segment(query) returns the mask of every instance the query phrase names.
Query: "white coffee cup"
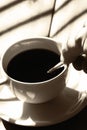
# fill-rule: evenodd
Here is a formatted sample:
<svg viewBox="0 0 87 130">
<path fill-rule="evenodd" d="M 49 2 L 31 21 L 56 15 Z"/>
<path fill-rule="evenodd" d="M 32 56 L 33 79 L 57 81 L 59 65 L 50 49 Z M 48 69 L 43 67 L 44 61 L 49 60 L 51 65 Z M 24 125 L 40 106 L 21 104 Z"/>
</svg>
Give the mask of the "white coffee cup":
<svg viewBox="0 0 87 130">
<path fill-rule="evenodd" d="M 18 54 L 24 51 L 32 49 L 47 49 L 57 53 L 60 56 L 59 45 L 57 42 L 50 38 L 44 37 L 37 37 L 35 38 L 31 38 L 23 40 L 13 44 L 9 47 L 6 49 L 1 58 L 1 68 L 4 72 L 5 79 L 9 81 L 9 86 L 11 89 L 11 90 L 15 96 L 16 97 L 20 100 L 24 102 L 31 103 L 41 103 L 46 102 L 54 98 L 62 93 L 65 87 L 65 80 L 67 72 L 67 67 L 64 63 L 64 68 L 61 73 L 52 78 L 45 81 L 31 83 L 29 82 L 24 82 L 16 80 L 8 75 L 6 71 L 7 71 L 7 68 L 8 64 L 13 57 Z M 5 83 L 2 78 L 0 84 L 5 84 Z"/>
</svg>

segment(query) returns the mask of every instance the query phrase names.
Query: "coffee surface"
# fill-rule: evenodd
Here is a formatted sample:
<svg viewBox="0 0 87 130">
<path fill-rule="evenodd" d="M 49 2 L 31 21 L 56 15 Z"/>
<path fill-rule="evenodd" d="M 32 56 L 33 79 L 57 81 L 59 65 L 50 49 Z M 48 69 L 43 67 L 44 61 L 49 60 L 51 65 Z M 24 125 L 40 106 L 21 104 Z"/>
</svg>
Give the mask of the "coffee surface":
<svg viewBox="0 0 87 130">
<path fill-rule="evenodd" d="M 7 67 L 7 74 L 11 77 L 17 80 L 24 82 L 41 82 L 52 78 L 59 74 L 64 69 L 63 67 L 57 70 L 56 72 L 51 74 L 47 73 L 48 70 L 52 67 L 59 62 L 60 62 L 60 56 L 56 53 L 55 52 L 43 49 L 31 49 L 33 50 L 28 50 L 20 53 L 13 57 L 9 63 Z"/>
</svg>

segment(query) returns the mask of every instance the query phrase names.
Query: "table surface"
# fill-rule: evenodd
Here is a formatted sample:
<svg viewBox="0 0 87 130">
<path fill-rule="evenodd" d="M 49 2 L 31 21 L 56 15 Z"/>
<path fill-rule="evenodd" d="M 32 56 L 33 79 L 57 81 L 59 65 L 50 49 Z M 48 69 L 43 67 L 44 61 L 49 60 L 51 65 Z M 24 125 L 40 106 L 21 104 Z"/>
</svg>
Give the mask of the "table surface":
<svg viewBox="0 0 87 130">
<path fill-rule="evenodd" d="M 79 33 L 80 26 L 81 28 L 86 21 L 87 24 L 87 0 L 81 1 L 83 0 L 71 0 L 73 1 L 65 0 L 31 0 L 33 1 L 23 0 L 19 1 L 15 0 L 1 0 L 0 3 L 0 55 L 2 55 L 2 54 L 8 46 L 20 40 L 25 39 L 32 37 L 42 36 L 49 37 L 53 38 L 53 39 L 62 44 L 64 44 L 66 43 L 68 38 L 70 37 L 74 37 L 75 36 L 78 31 Z M 59 130 L 64 129 L 64 130 L 67 129 L 78 130 L 76 129 L 82 130 L 86 130 L 87 128 L 87 108 L 86 106 L 83 110 L 71 119 L 69 119 L 69 120 L 54 126 L 50 126 L 50 128 L 58 128 Z M 3 127 L 2 120 L 0 123 L 0 129 L 2 130 L 6 129 Z"/>
</svg>

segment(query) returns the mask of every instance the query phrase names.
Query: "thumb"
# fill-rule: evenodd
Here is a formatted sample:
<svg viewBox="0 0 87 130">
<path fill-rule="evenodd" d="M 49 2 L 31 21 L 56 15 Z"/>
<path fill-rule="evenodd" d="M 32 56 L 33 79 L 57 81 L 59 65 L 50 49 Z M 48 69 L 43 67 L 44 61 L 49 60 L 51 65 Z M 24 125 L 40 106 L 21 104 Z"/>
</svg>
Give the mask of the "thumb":
<svg viewBox="0 0 87 130">
<path fill-rule="evenodd" d="M 79 54 L 80 53 L 80 49 L 79 51 L 78 47 L 75 42 L 75 38 L 72 38 L 68 39 L 67 43 L 62 45 L 61 57 L 61 61 L 68 65 L 69 64 L 73 62 Z"/>
</svg>

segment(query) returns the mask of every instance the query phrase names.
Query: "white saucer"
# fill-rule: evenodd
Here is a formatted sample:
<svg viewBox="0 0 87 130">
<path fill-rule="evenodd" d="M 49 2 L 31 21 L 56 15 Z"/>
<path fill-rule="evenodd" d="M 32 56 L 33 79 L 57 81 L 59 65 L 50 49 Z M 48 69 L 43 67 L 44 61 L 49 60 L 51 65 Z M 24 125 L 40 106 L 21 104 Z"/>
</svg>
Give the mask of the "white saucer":
<svg viewBox="0 0 87 130">
<path fill-rule="evenodd" d="M 5 120 L 13 123 L 25 126 L 46 126 L 59 123 L 64 121 L 72 117 L 82 110 L 87 104 L 87 86 L 86 88 L 87 82 L 87 74 L 81 71 L 77 72 L 79 71 L 74 70 L 74 68 L 70 65 L 66 82 L 66 86 L 62 94 L 54 99 L 46 103 L 40 104 L 32 104 L 24 103 L 18 100 L 17 99 L 4 102 L 3 100 L 1 101 L 0 102 L 0 117 Z M 14 97 L 10 91 L 7 84 L 0 86 L 0 98 L 4 99 L 3 98 L 4 96 L 8 98 L 13 97 L 14 99 Z"/>
</svg>

